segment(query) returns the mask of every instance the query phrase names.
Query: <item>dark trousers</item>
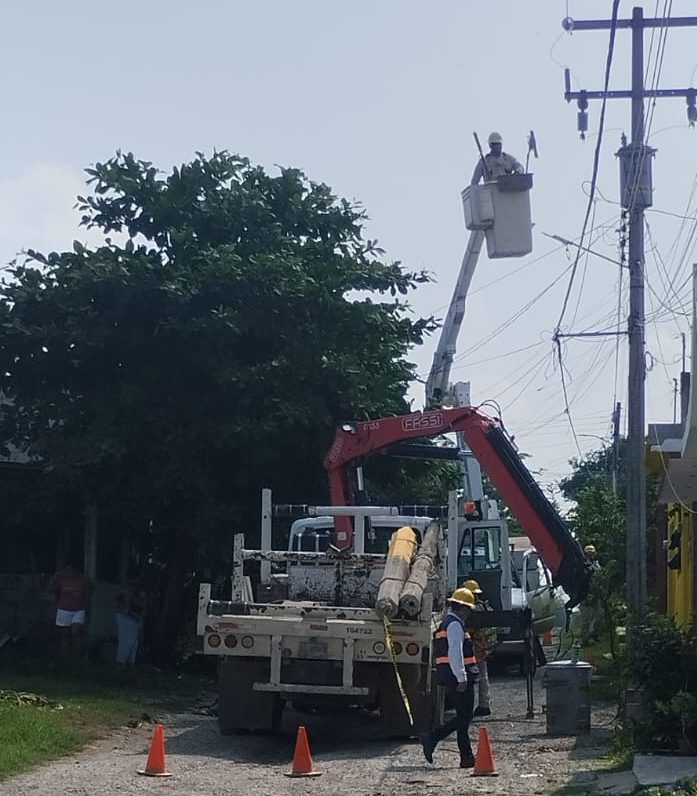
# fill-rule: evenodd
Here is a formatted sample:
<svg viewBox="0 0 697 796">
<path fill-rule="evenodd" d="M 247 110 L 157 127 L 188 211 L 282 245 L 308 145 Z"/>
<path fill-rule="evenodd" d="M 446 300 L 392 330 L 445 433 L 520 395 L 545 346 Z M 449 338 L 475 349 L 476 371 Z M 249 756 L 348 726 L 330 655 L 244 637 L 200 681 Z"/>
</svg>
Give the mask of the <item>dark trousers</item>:
<svg viewBox="0 0 697 796">
<path fill-rule="evenodd" d="M 457 730 L 457 741 L 461 759 L 472 757 L 473 753 L 469 735 L 469 726 L 472 718 L 474 705 L 474 687 L 471 681 L 465 691 L 459 693 L 454 687 L 448 687 L 448 692 L 454 702 L 455 716 L 432 731 L 432 739 L 436 744 Z"/>
</svg>

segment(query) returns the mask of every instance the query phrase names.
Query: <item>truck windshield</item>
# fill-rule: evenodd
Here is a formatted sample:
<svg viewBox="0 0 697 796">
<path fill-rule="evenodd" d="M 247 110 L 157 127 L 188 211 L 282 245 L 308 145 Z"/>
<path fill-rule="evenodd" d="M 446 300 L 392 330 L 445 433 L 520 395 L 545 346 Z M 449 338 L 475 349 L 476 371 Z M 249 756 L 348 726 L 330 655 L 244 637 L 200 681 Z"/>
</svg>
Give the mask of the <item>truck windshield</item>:
<svg viewBox="0 0 697 796">
<path fill-rule="evenodd" d="M 458 577 L 462 578 L 474 572 L 501 568 L 500 529 L 496 526 L 469 526 L 464 529 L 460 546 L 458 561 Z"/>
</svg>

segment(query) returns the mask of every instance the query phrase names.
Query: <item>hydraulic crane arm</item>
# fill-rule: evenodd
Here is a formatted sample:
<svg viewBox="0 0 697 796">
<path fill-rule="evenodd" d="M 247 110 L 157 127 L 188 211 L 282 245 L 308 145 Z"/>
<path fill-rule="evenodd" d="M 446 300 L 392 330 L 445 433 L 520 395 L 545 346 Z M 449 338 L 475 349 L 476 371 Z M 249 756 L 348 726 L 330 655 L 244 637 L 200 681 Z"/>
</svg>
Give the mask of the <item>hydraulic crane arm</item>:
<svg viewBox="0 0 697 796">
<path fill-rule="evenodd" d="M 456 349 L 457 340 L 464 316 L 467 295 L 480 254 L 485 235 L 483 231 L 475 230 L 470 233 L 469 239 L 453 294 L 441 332 L 426 385 L 426 407 L 439 406 L 448 392 L 452 365 Z"/>
<path fill-rule="evenodd" d="M 352 470 L 372 455 L 395 442 L 451 432 L 461 432 L 467 444 L 538 551 L 542 559 L 552 573 L 555 585 L 561 586 L 569 596 L 571 605 L 577 605 L 587 594 L 591 573 L 590 567 L 579 545 L 525 466 L 499 422 L 485 415 L 473 406 L 428 411 L 361 422 L 340 427 L 324 462 L 329 478 L 330 496 L 332 505 L 354 505 Z M 353 531 L 349 517 L 340 517 L 335 519 L 337 547 L 351 548 Z"/>
</svg>

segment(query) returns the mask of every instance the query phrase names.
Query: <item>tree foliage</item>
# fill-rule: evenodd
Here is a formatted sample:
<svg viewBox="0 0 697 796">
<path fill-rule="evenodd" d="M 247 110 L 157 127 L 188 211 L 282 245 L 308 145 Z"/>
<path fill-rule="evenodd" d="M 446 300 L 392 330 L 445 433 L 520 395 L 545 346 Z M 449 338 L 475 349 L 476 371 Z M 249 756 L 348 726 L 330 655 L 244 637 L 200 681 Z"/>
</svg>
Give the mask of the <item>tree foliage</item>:
<svg viewBox="0 0 697 796">
<path fill-rule="evenodd" d="M 567 516 L 570 526 L 582 545 L 592 544 L 596 549 L 600 568 L 593 576 L 588 602 L 603 618 L 603 631 L 612 633 L 617 623 L 625 621 L 626 545 L 626 440 L 620 440 L 616 448 L 606 447 L 590 452 L 585 458 L 572 460 L 573 473 L 559 483 L 563 496 L 576 503 Z M 647 477 L 647 549 L 649 557 L 655 545 L 656 523 L 656 504 L 660 483 L 650 473 Z"/>
<path fill-rule="evenodd" d="M 697 751 L 697 636 L 690 630 L 678 628 L 670 618 L 649 613 L 642 623 L 631 628 L 631 642 L 628 647 L 627 673 L 632 683 L 642 690 L 642 714 L 634 721 L 632 729 L 635 743 L 640 749 L 653 751 L 659 749 L 674 750 L 680 748 L 693 756 Z"/>
<path fill-rule="evenodd" d="M 78 199 L 84 227 L 103 236 L 97 247 L 75 240 L 72 251 L 46 254 L 31 250 L 14 264 L 0 292 L 0 391 L 12 399 L 1 416 L 1 437 L 38 458 L 45 467 L 116 516 L 156 558 L 183 575 L 199 559 L 220 557 L 233 530 L 254 529 L 259 487 L 271 485 L 280 501 L 323 501 L 326 493 L 321 462 L 337 422 L 408 411 L 404 395 L 415 370 L 405 357 L 433 326 L 432 320 L 412 317 L 404 296 L 429 277 L 386 260 L 376 242 L 363 237 L 364 211 L 292 168 L 273 176 L 243 158 L 223 152 L 206 157 L 202 154 L 166 175 L 149 163 L 122 153 L 87 170 L 92 193 Z"/>
<path fill-rule="evenodd" d="M 560 488 L 564 497 L 568 500 L 576 501 L 585 488 L 602 478 L 609 485 L 613 484 L 613 474 L 617 494 L 623 499 L 626 489 L 626 441 L 621 439 L 616 446 L 604 446 L 588 453 L 585 457 L 572 459 L 570 463 L 573 471 L 570 475 L 560 481 Z"/>
</svg>

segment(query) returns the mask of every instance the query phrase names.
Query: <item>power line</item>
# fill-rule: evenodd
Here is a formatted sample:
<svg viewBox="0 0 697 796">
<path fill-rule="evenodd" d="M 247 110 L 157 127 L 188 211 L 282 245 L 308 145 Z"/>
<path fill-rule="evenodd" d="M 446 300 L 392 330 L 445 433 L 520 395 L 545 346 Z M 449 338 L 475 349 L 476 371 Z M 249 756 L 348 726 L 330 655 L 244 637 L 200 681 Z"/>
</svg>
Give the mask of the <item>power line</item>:
<svg viewBox="0 0 697 796">
<path fill-rule="evenodd" d="M 584 112 L 589 99 L 602 99 L 604 110 L 607 98 L 631 98 L 631 144 L 624 137 L 620 148 L 621 204 L 629 213 L 629 316 L 628 320 L 629 366 L 627 413 L 628 423 L 627 502 L 627 595 L 630 611 L 641 617 L 646 607 L 646 530 L 645 429 L 645 386 L 646 362 L 645 339 L 644 210 L 652 204 L 650 163 L 655 151 L 646 145 L 647 130 L 644 100 L 659 97 L 685 97 L 688 107 L 688 121 L 693 122 L 697 113 L 694 88 L 658 89 L 668 33 L 662 29 L 654 67 L 653 88 L 645 88 L 644 31 L 648 28 L 691 27 L 697 25 L 697 17 L 668 18 L 672 8 L 672 0 L 665 0 L 663 18 L 644 19 L 643 7 L 635 5 L 630 19 L 617 20 L 615 13 L 618 3 L 613 3 L 613 20 L 564 20 L 564 26 L 569 30 L 614 30 L 618 27 L 631 29 L 631 86 L 629 90 L 607 92 L 607 82 L 604 91 L 571 91 L 568 76 L 564 96 L 567 101 L 576 99 Z M 648 130 L 653 118 L 655 105 L 650 108 Z"/>
<path fill-rule="evenodd" d="M 570 410 L 567 388 L 564 373 L 564 366 L 561 348 L 561 340 L 557 337 L 555 342 L 556 342 L 561 381 L 565 410 L 576 447 L 579 455 L 582 455 Z"/>
<path fill-rule="evenodd" d="M 607 97 L 603 95 L 599 124 L 598 135 L 595 148 L 589 200 L 587 206 L 580 239 L 580 243 L 583 244 L 592 209 L 597 179 L 605 118 Z M 616 27 L 620 0 L 613 0 L 611 27 L 605 71 L 604 91 L 605 95 L 608 90 L 615 43 Z M 577 253 L 556 329 L 560 329 L 565 315 L 571 293 L 581 252 L 580 248 Z"/>
<path fill-rule="evenodd" d="M 571 322 L 572 325 L 575 324 L 579 309 L 582 297 L 586 279 L 590 257 L 590 250 L 587 250 L 583 270 L 582 276 L 575 309 Z M 593 236 L 595 220 L 597 208 L 597 202 L 593 201 L 592 215 L 590 225 L 590 236 Z"/>
</svg>

